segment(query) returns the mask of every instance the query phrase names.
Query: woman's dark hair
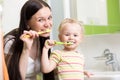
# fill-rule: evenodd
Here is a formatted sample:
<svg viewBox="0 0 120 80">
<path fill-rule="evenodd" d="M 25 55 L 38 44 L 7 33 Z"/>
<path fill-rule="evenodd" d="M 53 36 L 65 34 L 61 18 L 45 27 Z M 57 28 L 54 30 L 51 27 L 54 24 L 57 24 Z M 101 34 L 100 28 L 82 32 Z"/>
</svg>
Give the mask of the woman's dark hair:
<svg viewBox="0 0 120 80">
<path fill-rule="evenodd" d="M 21 77 L 19 69 L 19 62 L 23 47 L 23 41 L 19 38 L 22 33 L 23 35 L 23 31 L 25 30 L 29 30 L 27 26 L 27 21 L 30 20 L 33 15 L 39 10 L 44 7 L 44 6 L 49 8 L 51 10 L 50 6 L 45 2 L 42 0 L 28 0 L 23 6 L 21 10 L 20 19 L 19 27 L 18 30 L 18 34 L 15 35 L 15 41 L 14 41 L 12 46 L 11 47 L 9 52 L 12 52 L 12 55 L 8 65 L 8 71 L 10 80 L 22 80 Z M 46 41 L 44 40 L 48 39 L 43 37 L 40 39 L 40 42 L 42 42 L 42 40 Z M 41 48 L 43 46 L 43 44 L 40 44 Z M 45 79 L 48 80 L 50 79 Z M 39 49 L 41 50 L 43 49 Z"/>
</svg>

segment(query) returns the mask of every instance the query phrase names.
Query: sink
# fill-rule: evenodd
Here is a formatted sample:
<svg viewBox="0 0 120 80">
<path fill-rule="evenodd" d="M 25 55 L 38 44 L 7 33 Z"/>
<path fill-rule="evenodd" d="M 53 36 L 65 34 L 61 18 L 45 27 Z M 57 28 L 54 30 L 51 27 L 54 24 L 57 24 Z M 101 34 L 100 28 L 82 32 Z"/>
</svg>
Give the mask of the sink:
<svg viewBox="0 0 120 80">
<path fill-rule="evenodd" d="M 110 71 L 106 72 L 91 72 L 95 75 L 93 75 L 89 78 L 85 77 L 85 80 L 120 80 L 120 72 L 111 72 L 113 71 L 109 72 Z"/>
</svg>

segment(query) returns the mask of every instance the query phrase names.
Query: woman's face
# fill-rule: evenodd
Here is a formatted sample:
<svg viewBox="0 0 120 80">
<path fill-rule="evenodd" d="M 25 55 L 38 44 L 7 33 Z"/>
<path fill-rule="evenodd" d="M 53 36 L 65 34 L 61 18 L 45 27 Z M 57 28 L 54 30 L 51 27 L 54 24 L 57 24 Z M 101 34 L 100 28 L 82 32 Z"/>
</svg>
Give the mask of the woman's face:
<svg viewBox="0 0 120 80">
<path fill-rule="evenodd" d="M 41 8 L 41 9 L 37 11 L 38 12 L 34 14 L 28 22 L 28 24 L 32 31 L 33 30 L 38 32 L 41 31 L 46 31 L 46 29 L 50 29 L 51 30 L 53 22 L 52 21 L 52 14 L 51 10 L 47 7 L 45 7 Z M 47 32 L 43 34 L 39 34 L 41 35 L 39 36 L 46 37 L 50 36 L 50 34 L 51 33 Z"/>
</svg>

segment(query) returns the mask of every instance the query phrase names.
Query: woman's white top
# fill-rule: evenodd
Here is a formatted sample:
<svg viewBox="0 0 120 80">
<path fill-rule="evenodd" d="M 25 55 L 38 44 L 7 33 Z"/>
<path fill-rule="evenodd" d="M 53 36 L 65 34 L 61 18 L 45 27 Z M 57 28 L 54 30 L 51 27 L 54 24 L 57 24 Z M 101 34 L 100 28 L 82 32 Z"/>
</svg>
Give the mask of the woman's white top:
<svg viewBox="0 0 120 80">
<path fill-rule="evenodd" d="M 26 76 L 26 80 L 37 80 L 37 78 L 38 74 L 40 78 L 40 75 L 42 77 L 41 73 L 40 72 L 40 57 L 38 56 L 36 60 L 34 60 L 30 57 L 28 57 L 28 64 Z M 10 48 L 13 43 L 14 39 L 12 39 L 8 41 L 7 42 L 5 45 L 4 50 L 5 54 L 8 54 Z M 9 34 L 8 38 L 14 37 L 10 35 Z M 11 52 L 10 54 L 12 54 Z"/>
</svg>

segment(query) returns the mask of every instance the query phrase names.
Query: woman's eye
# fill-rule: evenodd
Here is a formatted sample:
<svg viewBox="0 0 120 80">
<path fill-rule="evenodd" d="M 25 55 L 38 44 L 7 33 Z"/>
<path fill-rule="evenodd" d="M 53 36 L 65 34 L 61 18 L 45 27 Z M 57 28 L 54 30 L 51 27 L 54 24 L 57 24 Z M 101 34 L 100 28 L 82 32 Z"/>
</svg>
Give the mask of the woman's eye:
<svg viewBox="0 0 120 80">
<path fill-rule="evenodd" d="M 40 22 L 41 22 L 45 21 L 42 19 L 37 20 Z"/>
<path fill-rule="evenodd" d="M 52 18 L 52 16 L 48 17 L 48 20 L 51 20 Z"/>
</svg>

